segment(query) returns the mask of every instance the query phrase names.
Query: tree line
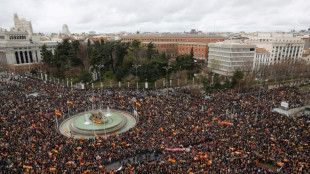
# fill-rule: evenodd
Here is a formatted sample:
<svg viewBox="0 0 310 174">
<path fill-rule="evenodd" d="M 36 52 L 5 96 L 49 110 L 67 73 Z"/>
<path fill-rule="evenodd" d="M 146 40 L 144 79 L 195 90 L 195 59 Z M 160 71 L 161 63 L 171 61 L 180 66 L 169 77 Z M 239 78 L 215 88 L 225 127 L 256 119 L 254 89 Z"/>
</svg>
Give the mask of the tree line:
<svg viewBox="0 0 310 174">
<path fill-rule="evenodd" d="M 92 81 L 92 74 L 96 73 L 101 77 L 102 81 L 108 80 L 121 81 L 133 81 L 137 80 L 142 81 L 154 82 L 159 79 L 166 78 L 167 73 L 169 76 L 172 72 L 185 71 L 189 79 L 195 73 L 199 72 L 199 68 L 194 63 L 193 54 L 177 56 L 175 60 L 171 60 L 167 57 L 165 52 L 158 52 L 152 42 L 148 43 L 145 47 L 142 45 L 142 41 L 138 39 L 134 40 L 130 43 L 117 41 L 110 42 L 98 41 L 92 43 L 89 39 L 86 45 L 77 41 L 71 41 L 66 38 L 63 42 L 58 44 L 53 55 L 51 51 L 47 50 L 45 44 L 42 48 L 42 52 L 43 62 L 49 74 L 59 78 L 73 78 L 79 81 L 87 83 Z"/>
</svg>

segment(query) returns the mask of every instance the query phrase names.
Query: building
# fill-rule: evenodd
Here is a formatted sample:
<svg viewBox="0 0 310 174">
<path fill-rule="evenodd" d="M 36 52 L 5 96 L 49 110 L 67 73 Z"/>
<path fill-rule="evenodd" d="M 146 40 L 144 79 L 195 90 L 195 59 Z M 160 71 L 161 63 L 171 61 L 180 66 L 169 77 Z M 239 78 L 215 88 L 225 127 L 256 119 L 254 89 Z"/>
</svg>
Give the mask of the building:
<svg viewBox="0 0 310 174">
<path fill-rule="evenodd" d="M 300 38 L 305 42 L 304 49 L 310 49 L 310 36 L 306 37 Z"/>
<path fill-rule="evenodd" d="M 62 28 L 62 34 L 68 36 L 70 36 L 70 32 L 67 24 L 64 24 Z"/>
<path fill-rule="evenodd" d="M 255 53 L 256 46 L 253 44 L 248 44 L 241 41 L 235 40 L 227 40 L 223 42 L 212 43 L 208 44 L 209 46 L 209 51 L 208 68 L 212 72 L 226 77 L 229 76 L 233 76 L 234 71 L 239 68 L 241 70 L 246 71 L 244 72 L 252 71 L 253 62 Z"/>
<path fill-rule="evenodd" d="M 134 34 L 123 36 L 121 37 L 123 42 L 130 42 L 136 39 L 140 39 L 144 46 L 151 42 L 155 45 L 155 49 L 156 49 L 160 52 L 164 52 L 170 57 L 186 54 L 190 54 L 192 48 L 193 48 L 194 58 L 197 59 L 207 60 L 208 53 L 208 43 L 213 43 L 223 41 L 227 38 L 222 36 L 212 35 L 208 35 L 200 34 L 202 35 L 192 34 L 179 34 L 163 33 L 158 34 Z"/>
<path fill-rule="evenodd" d="M 30 26 L 31 26 L 31 22 L 25 20 L 21 20 L 22 22 L 18 21 L 17 15 L 15 13 L 14 18 L 14 22 L 18 24 L 13 28 L 8 31 L 4 29 L 0 28 L 0 66 L 8 68 L 13 71 L 29 71 L 33 69 L 40 69 L 42 65 L 41 48 L 44 44 L 46 45 L 48 50 L 51 50 L 53 54 L 58 43 L 49 41 L 40 41 L 40 37 L 33 36 L 32 31 L 32 26 L 30 32 L 28 32 Z M 30 25 L 26 26 L 27 21 Z M 23 28 L 17 28 L 21 26 Z M 28 27 L 28 30 L 24 29 Z"/>
<path fill-rule="evenodd" d="M 304 47 L 304 41 L 301 40 L 301 38 L 294 37 L 293 34 L 275 33 L 258 33 L 255 35 L 247 37 L 249 38 L 246 42 L 251 44 L 255 44 L 257 47 L 266 49 L 270 54 L 270 63 L 272 64 L 285 60 L 297 60 L 301 59 Z"/>
<path fill-rule="evenodd" d="M 183 55 L 192 53 L 191 52 L 192 49 L 193 51 L 193 55 L 195 59 L 206 60 L 208 56 L 208 45 L 207 43 L 199 42 L 181 42 L 177 44 L 178 51 L 178 55 Z"/>
<path fill-rule="evenodd" d="M 303 55 L 302 58 L 307 64 L 310 64 L 310 49 L 304 49 Z"/>
<path fill-rule="evenodd" d="M 253 63 L 253 68 L 254 72 L 259 70 L 261 68 L 259 67 L 265 66 L 269 66 L 271 64 L 270 61 L 270 54 L 266 49 L 262 48 L 256 48 L 256 50 Z"/>
<path fill-rule="evenodd" d="M 25 31 L 28 32 L 29 36 L 31 37 L 33 33 L 33 31 L 31 21 L 28 21 L 25 19 L 24 18 L 20 19 L 19 18 L 17 14 L 14 14 L 14 22 L 15 28 L 21 31 Z"/>
</svg>

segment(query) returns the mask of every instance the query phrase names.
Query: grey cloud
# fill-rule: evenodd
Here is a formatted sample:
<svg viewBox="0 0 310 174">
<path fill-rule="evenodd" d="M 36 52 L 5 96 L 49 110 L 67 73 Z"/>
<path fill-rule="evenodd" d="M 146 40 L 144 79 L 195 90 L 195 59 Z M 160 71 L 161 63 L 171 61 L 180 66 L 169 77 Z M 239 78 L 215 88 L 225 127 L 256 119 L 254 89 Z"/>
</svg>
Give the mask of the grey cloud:
<svg viewBox="0 0 310 174">
<path fill-rule="evenodd" d="M 137 31 L 187 31 L 193 28 L 197 28 L 203 31 L 270 31 L 283 30 L 288 31 L 294 28 L 298 30 L 310 27 L 309 11 L 310 1 L 306 0 L 201 0 L 159 0 L 155 1 L 139 0 L 55 0 L 29 0 L 25 1 L 17 0 L 2 0 L 0 8 L 1 13 L 0 20 L 0 27 L 8 29 L 13 26 L 13 14 L 17 13 L 22 17 L 32 21 L 34 32 L 59 32 L 63 24 L 68 24 L 70 31 L 75 32 L 86 32 L 93 30 L 100 32 Z"/>
</svg>

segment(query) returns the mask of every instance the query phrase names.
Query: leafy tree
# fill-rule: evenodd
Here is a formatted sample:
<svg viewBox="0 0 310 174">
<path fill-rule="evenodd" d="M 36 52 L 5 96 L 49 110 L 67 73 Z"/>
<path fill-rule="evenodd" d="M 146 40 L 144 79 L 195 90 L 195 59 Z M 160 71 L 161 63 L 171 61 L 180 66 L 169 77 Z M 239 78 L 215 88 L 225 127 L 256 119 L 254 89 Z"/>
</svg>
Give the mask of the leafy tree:
<svg viewBox="0 0 310 174">
<path fill-rule="evenodd" d="M 177 56 L 176 60 L 177 64 L 176 63 L 177 67 L 180 67 L 181 65 L 182 69 L 192 70 L 193 68 L 193 60 L 190 55 L 179 55 L 181 56 Z"/>
<path fill-rule="evenodd" d="M 134 39 L 131 44 L 131 48 L 132 48 L 135 59 L 139 59 L 139 57 L 140 59 L 139 54 L 142 49 L 142 41 L 139 39 Z"/>
<path fill-rule="evenodd" d="M 123 70 L 121 66 L 119 66 L 116 72 L 115 76 L 117 81 L 121 81 L 124 76 L 124 74 Z"/>
<path fill-rule="evenodd" d="M 244 76 L 244 74 L 239 68 L 235 70 L 232 78 L 232 87 L 234 87 L 239 83 L 240 83 L 241 80 Z"/>
<path fill-rule="evenodd" d="M 153 43 L 151 41 L 147 46 L 147 58 L 150 59 L 151 59 L 152 55 L 155 54 L 154 48 L 155 48 Z"/>
<path fill-rule="evenodd" d="M 47 50 L 47 48 L 45 44 L 42 46 L 42 50 L 43 62 L 44 63 L 49 66 L 52 66 L 53 55 L 51 51 Z"/>
<path fill-rule="evenodd" d="M 92 79 L 92 75 L 90 71 L 88 70 L 82 70 L 80 73 L 79 77 L 79 81 L 84 82 L 82 83 L 87 83 L 91 81 Z"/>
</svg>

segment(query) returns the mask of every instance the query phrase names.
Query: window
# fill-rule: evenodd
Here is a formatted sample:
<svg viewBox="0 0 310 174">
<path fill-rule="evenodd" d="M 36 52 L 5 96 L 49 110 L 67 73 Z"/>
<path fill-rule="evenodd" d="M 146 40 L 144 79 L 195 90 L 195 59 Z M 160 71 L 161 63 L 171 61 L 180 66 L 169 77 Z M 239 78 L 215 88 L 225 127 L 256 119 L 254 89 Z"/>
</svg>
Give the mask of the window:
<svg viewBox="0 0 310 174">
<path fill-rule="evenodd" d="M 255 48 L 250 48 L 250 51 L 255 51 Z"/>
</svg>

